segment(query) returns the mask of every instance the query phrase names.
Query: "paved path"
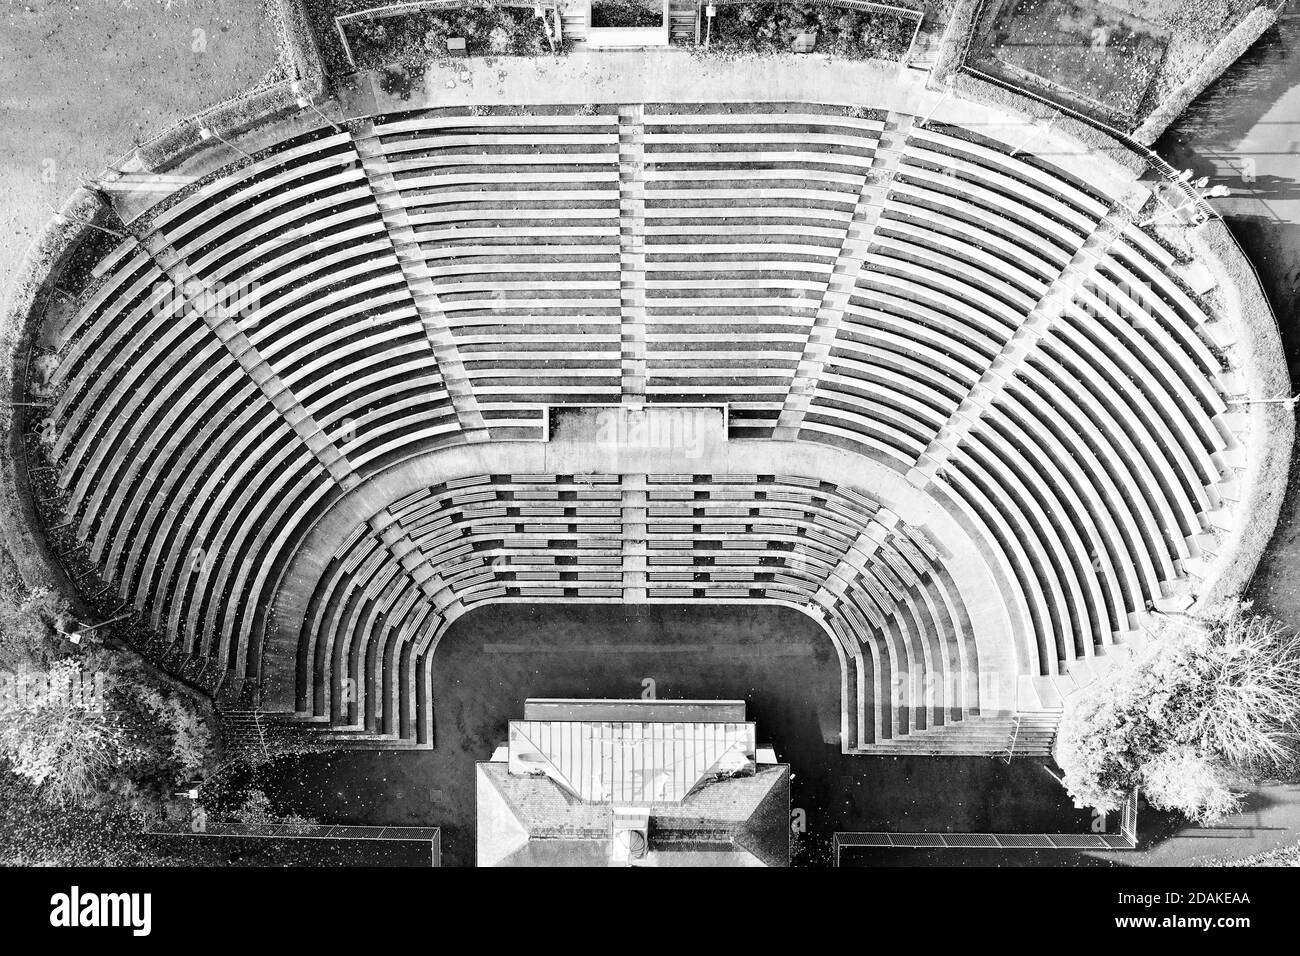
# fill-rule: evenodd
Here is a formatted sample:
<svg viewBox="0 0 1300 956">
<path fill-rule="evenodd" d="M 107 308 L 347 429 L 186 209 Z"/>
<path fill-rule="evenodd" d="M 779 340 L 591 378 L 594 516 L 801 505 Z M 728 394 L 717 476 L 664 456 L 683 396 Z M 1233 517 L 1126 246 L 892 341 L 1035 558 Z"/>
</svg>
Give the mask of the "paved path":
<svg viewBox="0 0 1300 956">
<path fill-rule="evenodd" d="M 1230 186 L 1232 197 L 1214 201 L 1256 265 L 1276 312 L 1295 384 L 1300 378 L 1300 0 L 1292 0 L 1282 21 L 1195 103 L 1156 146 L 1170 161 Z M 1143 854 L 1131 854 L 1126 863 L 1152 866 L 1195 865 L 1213 858 L 1236 859 L 1295 842 L 1300 836 L 1300 783 L 1262 788 L 1250 796 L 1244 811 L 1212 829 L 1186 828 Z M 1259 607 L 1294 625 L 1300 625 L 1300 459 L 1293 459 L 1291 485 L 1276 534 L 1247 593 Z"/>
<path fill-rule="evenodd" d="M 1122 864 L 1145 866 L 1197 866 L 1216 860 L 1225 862 L 1239 859 L 1281 846 L 1293 844 L 1300 835 L 1300 784 L 1283 784 L 1261 788 L 1247 797 L 1243 810 L 1213 827 L 1203 828 L 1186 826 L 1142 852 L 1122 854 L 1097 854 Z"/>
</svg>

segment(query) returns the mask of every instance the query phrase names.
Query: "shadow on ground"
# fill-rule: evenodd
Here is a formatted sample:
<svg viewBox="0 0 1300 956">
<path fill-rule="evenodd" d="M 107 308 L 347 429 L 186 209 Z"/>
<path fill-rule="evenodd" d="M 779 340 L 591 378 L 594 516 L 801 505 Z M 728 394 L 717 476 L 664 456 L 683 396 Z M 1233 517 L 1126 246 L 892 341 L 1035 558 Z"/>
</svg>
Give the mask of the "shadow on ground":
<svg viewBox="0 0 1300 956">
<path fill-rule="evenodd" d="M 473 859 L 473 765 L 505 740 L 508 720 L 522 716 L 524 700 L 529 696 L 638 697 L 651 686 L 659 698 L 744 698 L 761 742 L 774 743 L 779 757 L 793 766 L 793 805 L 803 810 L 808 832 L 799 840 L 799 865 L 829 865 L 831 836 L 838 830 L 1088 831 L 1089 814 L 1074 809 L 1057 783 L 1034 760 L 1005 764 L 994 758 L 848 758 L 839 752 L 839 671 L 835 652 L 821 628 L 798 611 L 768 606 L 751 607 L 571 605 L 546 606 L 494 605 L 474 611 L 456 623 L 436 650 L 434 683 L 436 746 L 432 751 L 344 752 L 281 760 L 264 771 L 261 783 L 278 804 L 329 822 L 438 825 L 444 827 L 444 863 L 469 866 Z"/>
</svg>

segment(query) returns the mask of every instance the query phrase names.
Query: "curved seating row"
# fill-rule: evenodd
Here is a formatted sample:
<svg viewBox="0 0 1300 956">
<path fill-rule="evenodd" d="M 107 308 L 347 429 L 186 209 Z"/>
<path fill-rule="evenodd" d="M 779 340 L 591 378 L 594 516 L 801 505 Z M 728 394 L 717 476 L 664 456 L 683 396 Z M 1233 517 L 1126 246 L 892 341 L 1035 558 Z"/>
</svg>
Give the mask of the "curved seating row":
<svg viewBox="0 0 1300 956">
<path fill-rule="evenodd" d="M 634 401 L 727 404 L 732 439 L 795 438 L 837 445 L 881 463 L 929 493 L 989 548 L 1014 626 L 1033 650 L 1029 676 L 1069 675 L 1129 640 L 1143 611 L 1183 601 L 1206 554 L 1234 521 L 1232 492 L 1243 470 L 1240 416 L 1231 415 L 1232 337 L 1183 278 L 1179 263 L 1121 203 L 1029 152 L 961 128 L 803 102 L 418 110 L 295 135 L 182 189 L 137 219 L 47 337 L 58 349 L 49 447 L 66 514 L 99 578 L 173 644 L 255 684 L 277 583 L 306 529 L 337 500 L 400 460 L 468 438 L 461 411 L 472 403 L 495 439 L 542 420 L 542 407 Z M 428 721 L 419 687 L 448 610 L 494 601 L 762 599 L 818 608 L 852 660 L 861 744 L 923 732 L 978 710 L 971 632 L 961 597 L 932 553 L 835 489 L 759 474 L 740 484 L 700 475 L 630 487 L 616 476 L 496 476 L 436 487 L 391 509 L 431 576 L 416 585 L 373 525 L 333 558 L 300 631 L 298 709 L 311 720 L 407 739 Z M 918 686 L 956 672 L 961 688 L 919 705 Z M 627 541 L 644 529 L 645 548 L 630 565 Z M 865 527 L 883 528 L 886 541 L 861 539 Z"/>
<path fill-rule="evenodd" d="M 664 402 L 729 402 L 735 427 L 750 427 L 774 416 L 792 379 L 872 161 L 883 124 L 881 114 L 804 104 L 714 105 L 677 104 L 651 107 L 644 112 L 647 396 Z M 761 339 L 737 334 L 761 328 Z"/>
<path fill-rule="evenodd" d="M 321 448 L 336 449 L 343 472 L 357 481 L 394 459 L 458 439 L 459 425 L 348 137 L 315 134 L 281 144 L 249 165 L 213 178 L 140 220 L 59 332 L 64 352 L 51 380 L 60 393 L 52 414 L 56 427 L 51 452 L 68 498 L 64 506 L 100 575 L 186 653 L 215 660 L 217 674 L 244 678 L 259 665 L 252 644 L 295 530 L 327 508 L 341 489 L 321 467 Z M 230 322 L 240 338 L 225 339 L 217 326 Z M 145 252 L 149 247 L 167 249 L 167 260 Z M 259 360 L 251 376 L 244 365 L 254 353 Z"/>
<path fill-rule="evenodd" d="M 633 590 L 650 602 L 763 600 L 814 608 L 842 645 L 853 669 L 855 692 L 843 701 L 858 750 L 980 714 L 978 657 L 966 608 L 925 533 L 899 524 L 863 494 L 813 478 L 775 475 L 499 475 L 453 479 L 410 494 L 356 528 L 339 547 L 318 580 L 298 635 L 295 705 L 301 719 L 328 724 L 337 734 L 418 739 L 421 723 L 410 660 L 421 655 L 437 620 L 487 602 L 623 601 Z M 388 543 L 396 538 L 413 544 L 422 570 L 415 572 Z"/>
</svg>

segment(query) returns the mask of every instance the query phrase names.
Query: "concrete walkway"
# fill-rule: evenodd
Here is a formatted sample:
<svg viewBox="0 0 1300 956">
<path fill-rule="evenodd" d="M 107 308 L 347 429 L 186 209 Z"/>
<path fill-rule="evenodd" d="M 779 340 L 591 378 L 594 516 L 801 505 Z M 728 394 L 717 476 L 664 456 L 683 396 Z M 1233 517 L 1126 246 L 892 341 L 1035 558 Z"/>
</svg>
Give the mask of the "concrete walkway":
<svg viewBox="0 0 1300 956">
<path fill-rule="evenodd" d="M 1300 837 L 1300 784 L 1279 784 L 1260 788 L 1247 795 L 1242 810 L 1212 827 L 1181 826 L 1167 836 L 1152 827 L 1160 821 L 1150 810 L 1139 815 L 1140 838 L 1145 849 L 1135 852 L 1092 853 L 1086 854 L 1120 865 L 1149 867 L 1202 866 L 1213 862 L 1228 863 L 1282 846 L 1293 845 Z"/>
<path fill-rule="evenodd" d="M 1191 169 L 1231 188 L 1232 196 L 1215 203 L 1255 264 L 1277 314 L 1295 389 L 1300 367 L 1300 201 L 1300 0 L 1292 0 L 1281 20 L 1245 57 L 1199 98 L 1157 144 L 1157 150 L 1177 166 Z M 1206 829 L 1187 827 L 1143 853 L 1114 856 L 1115 862 L 1147 866 L 1200 865 L 1212 859 L 1235 860 L 1300 840 L 1300 783 L 1263 787 L 1251 794 L 1244 810 L 1219 826 Z M 1258 608 L 1300 627 L 1300 463 L 1293 459 L 1290 487 L 1276 533 L 1247 592 Z"/>
</svg>

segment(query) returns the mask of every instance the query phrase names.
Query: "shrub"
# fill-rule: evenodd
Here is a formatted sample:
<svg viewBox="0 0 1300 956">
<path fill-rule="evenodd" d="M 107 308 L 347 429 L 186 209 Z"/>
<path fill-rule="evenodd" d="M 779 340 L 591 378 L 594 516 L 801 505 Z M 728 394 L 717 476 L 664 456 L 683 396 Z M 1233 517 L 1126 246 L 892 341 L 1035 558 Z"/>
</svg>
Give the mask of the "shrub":
<svg viewBox="0 0 1300 956">
<path fill-rule="evenodd" d="M 652 27 L 660 26 L 663 21 L 663 10 L 662 3 L 651 0 L 593 0 L 591 11 L 591 25 L 596 28 L 615 27 L 629 28 Z"/>
<path fill-rule="evenodd" d="M 10 598 L 0 598 L 0 669 L 11 672 L 30 667 L 45 669 L 59 656 L 60 631 L 66 625 L 68 606 L 66 599 L 47 590 L 19 588 Z"/>
<path fill-rule="evenodd" d="M 1142 770 L 1142 783 L 1149 802 L 1160 808 L 1178 810 L 1194 822 L 1207 823 L 1220 819 L 1238 808 L 1239 802 L 1222 767 L 1206 757 L 1193 746 L 1179 745 L 1152 758 Z"/>
<path fill-rule="evenodd" d="M 531 8 L 499 7 L 487 2 L 467 2 L 462 6 L 410 11 L 373 21 L 360 21 L 347 28 L 358 69 L 402 70 L 421 73 L 430 60 L 442 60 L 448 58 L 447 39 L 455 37 L 465 38 L 468 56 L 535 55 L 551 51 L 546 39 L 544 21 L 536 17 Z"/>
<path fill-rule="evenodd" d="M 194 777 L 205 765 L 212 753 L 212 735 L 201 716 L 186 700 L 149 682 L 146 675 L 139 672 L 127 673 L 120 667 L 110 673 L 111 685 L 107 694 L 115 710 L 118 721 L 142 755 L 132 774 L 139 786 L 148 787 L 153 780 L 162 789 Z"/>
<path fill-rule="evenodd" d="M 762 54 L 789 53 L 796 36 L 805 32 L 817 34 L 815 51 L 847 58 L 876 58 L 898 60 L 906 52 L 915 28 L 915 20 L 882 11 L 872 12 L 836 6 L 830 3 L 764 1 L 719 6 L 711 30 L 711 49 L 721 54 Z"/>
<path fill-rule="evenodd" d="M 131 866 L 156 865 L 162 862 L 152 852 L 142 834 L 147 818 L 123 801 L 103 802 L 90 806 L 51 803 L 30 780 L 14 772 L 0 760 L 0 866 Z"/>
<path fill-rule="evenodd" d="M 109 639 L 109 631 L 85 632 L 81 644 L 69 644 L 65 630 L 70 621 L 68 603 L 62 596 L 43 589 L 27 589 L 0 548 L 0 730 L 0 773 L 23 779 L 43 802 L 70 807 L 115 802 L 124 807 L 149 808 L 176 783 L 196 777 L 212 756 L 212 736 L 205 719 L 190 697 L 143 663 L 133 652 Z"/>
<path fill-rule="evenodd" d="M 268 796 L 261 789 L 252 789 L 246 795 L 243 803 L 230 814 L 232 821 L 249 826 L 260 826 L 268 824 L 283 824 L 289 826 L 292 832 L 304 832 L 317 823 L 314 819 L 296 814 L 280 814 L 273 811 Z"/>
<path fill-rule="evenodd" d="M 503 26 L 498 25 L 492 28 L 488 36 L 488 47 L 493 54 L 502 55 L 511 51 L 512 39 L 510 32 Z"/>
<path fill-rule="evenodd" d="M 1219 819 L 1238 805 L 1230 786 L 1233 779 L 1259 779 L 1293 770 L 1300 732 L 1300 637 L 1264 615 L 1250 614 L 1248 605 L 1237 603 L 1214 609 L 1199 619 L 1164 619 L 1151 629 L 1148 648 L 1071 698 L 1062 720 L 1056 748 L 1066 787 L 1078 804 L 1115 812 L 1131 790 L 1140 786 L 1155 807 L 1177 811 L 1199 823 Z"/>
<path fill-rule="evenodd" d="M 49 672 L 48 686 L 42 691 L 30 686 L 26 692 L 13 694 L 0 702 L 0 756 L 10 763 L 12 771 L 30 782 L 51 803 L 90 804 L 108 778 L 123 766 L 142 760 L 146 753 L 131 742 L 129 734 L 118 721 L 98 710 L 79 694 L 70 692 L 81 672 L 80 662 L 70 658 L 56 664 Z"/>
</svg>

